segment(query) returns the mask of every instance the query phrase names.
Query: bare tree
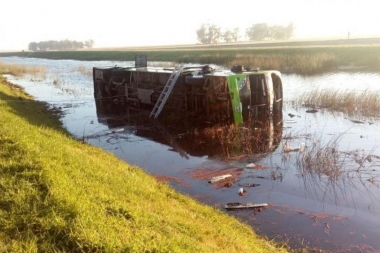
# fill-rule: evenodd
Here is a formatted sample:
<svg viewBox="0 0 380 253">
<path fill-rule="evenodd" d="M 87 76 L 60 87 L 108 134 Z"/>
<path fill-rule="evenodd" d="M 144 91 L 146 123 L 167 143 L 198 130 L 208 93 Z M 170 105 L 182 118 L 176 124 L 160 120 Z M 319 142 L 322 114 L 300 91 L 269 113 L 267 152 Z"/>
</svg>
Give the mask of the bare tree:
<svg viewBox="0 0 380 253">
<path fill-rule="evenodd" d="M 246 34 L 249 38 L 251 41 L 258 40 L 263 40 L 267 39 L 270 35 L 269 29 L 267 24 L 265 23 L 258 23 L 260 24 L 255 24 L 250 27 L 246 30 Z"/>
<path fill-rule="evenodd" d="M 232 30 L 230 29 L 228 29 L 224 32 L 222 38 L 223 36 L 224 41 L 228 43 L 231 42 L 237 42 L 237 41 L 239 37 L 239 28 L 236 28 Z"/>
<path fill-rule="evenodd" d="M 202 25 L 197 31 L 196 29 L 197 37 L 198 41 L 202 43 L 203 44 L 207 44 L 218 43 L 222 37 L 221 28 L 215 25 L 206 24 L 202 24 Z"/>
<path fill-rule="evenodd" d="M 292 23 L 291 23 L 287 26 L 278 26 L 280 25 L 273 26 L 269 26 L 265 23 L 258 23 L 260 24 L 255 24 L 250 27 L 246 30 L 246 34 L 249 38 L 251 41 L 258 40 L 273 40 L 288 39 L 292 36 L 293 36 L 294 27 Z"/>
<path fill-rule="evenodd" d="M 33 42 L 29 43 L 28 49 L 32 51 L 37 51 L 38 49 L 38 43 L 36 42 Z"/>
<path fill-rule="evenodd" d="M 233 41 L 232 32 L 231 30 L 226 30 L 223 34 L 223 39 L 226 40 L 224 41 L 228 43 Z"/>
<path fill-rule="evenodd" d="M 235 28 L 232 32 L 232 37 L 234 42 L 237 42 L 239 38 L 239 28 Z"/>
<path fill-rule="evenodd" d="M 197 37 L 198 41 L 203 44 L 207 44 L 209 43 L 208 34 L 208 28 L 205 24 L 201 24 L 203 25 L 197 30 L 196 29 Z"/>
<path fill-rule="evenodd" d="M 93 47 L 94 43 L 95 42 L 91 39 L 84 42 L 84 47 L 91 49 Z"/>
</svg>

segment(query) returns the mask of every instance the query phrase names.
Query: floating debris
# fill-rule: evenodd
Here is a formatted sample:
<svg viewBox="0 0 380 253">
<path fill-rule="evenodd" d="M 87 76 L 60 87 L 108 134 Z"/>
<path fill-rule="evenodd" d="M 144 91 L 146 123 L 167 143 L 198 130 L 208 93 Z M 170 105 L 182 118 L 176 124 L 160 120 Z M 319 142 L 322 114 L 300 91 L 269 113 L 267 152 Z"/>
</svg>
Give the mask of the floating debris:
<svg viewBox="0 0 380 253">
<path fill-rule="evenodd" d="M 246 195 L 247 191 L 246 189 L 242 188 L 240 188 L 238 193 L 239 193 L 240 196 L 242 196 Z"/>
<path fill-rule="evenodd" d="M 233 186 L 233 182 L 228 182 L 224 184 L 225 185 L 223 186 L 228 188 Z"/>
<path fill-rule="evenodd" d="M 290 152 L 295 152 L 299 151 L 299 148 L 293 148 L 287 145 L 285 145 L 283 149 L 283 151 L 287 153 Z"/>
<path fill-rule="evenodd" d="M 212 177 L 209 181 L 209 183 L 215 183 L 219 181 L 223 180 L 227 178 L 232 177 L 232 176 L 231 174 L 228 174 L 219 176 Z"/>
<path fill-rule="evenodd" d="M 256 187 L 261 185 L 259 184 L 252 183 L 248 183 L 246 184 L 239 184 L 239 186 L 244 187 L 248 187 L 246 188 L 251 187 Z"/>
<path fill-rule="evenodd" d="M 293 148 L 288 145 L 286 145 L 284 146 L 283 151 L 287 153 L 292 152 L 303 152 L 305 148 L 305 143 L 300 143 L 298 147 L 297 148 Z"/>
<path fill-rule="evenodd" d="M 108 131 L 107 130 L 107 134 L 119 133 L 124 131 L 124 128 L 118 128 L 120 129 L 116 129 Z"/>
<path fill-rule="evenodd" d="M 319 111 L 315 109 L 309 109 L 311 110 L 306 110 L 306 113 L 315 113 Z"/>
<path fill-rule="evenodd" d="M 245 166 L 247 167 L 245 168 L 250 169 L 264 169 L 269 167 L 266 166 L 261 165 L 263 164 L 257 164 L 251 163 Z"/>
<path fill-rule="evenodd" d="M 259 208 L 266 207 L 269 205 L 266 203 L 255 204 L 253 203 L 245 203 L 235 202 L 233 203 L 227 203 L 225 206 L 226 209 L 238 209 L 255 208 Z"/>
<path fill-rule="evenodd" d="M 358 124 L 364 124 L 365 122 L 358 120 L 349 120 L 352 122 Z"/>
<path fill-rule="evenodd" d="M 217 188 L 228 187 L 232 187 L 235 182 L 239 181 L 239 176 L 243 171 L 245 169 L 239 168 L 229 168 L 220 170 L 219 168 L 200 168 L 195 170 L 190 170 L 192 171 L 188 174 L 193 178 L 194 178 L 202 180 L 206 180 L 210 183 L 215 187 Z M 224 176 L 225 178 L 220 178 L 220 176 Z M 225 177 L 227 175 L 232 175 L 228 177 Z M 216 180 L 219 179 L 221 180 Z"/>
</svg>

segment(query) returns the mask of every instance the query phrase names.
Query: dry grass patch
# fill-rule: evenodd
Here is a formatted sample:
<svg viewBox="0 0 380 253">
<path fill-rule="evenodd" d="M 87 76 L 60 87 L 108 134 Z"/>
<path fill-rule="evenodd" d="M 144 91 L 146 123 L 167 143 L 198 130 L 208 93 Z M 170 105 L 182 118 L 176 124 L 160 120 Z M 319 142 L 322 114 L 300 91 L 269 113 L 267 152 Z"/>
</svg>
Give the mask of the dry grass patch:
<svg viewBox="0 0 380 253">
<path fill-rule="evenodd" d="M 12 64 L 5 63 L 0 61 L 0 70 L 1 68 L 3 74 L 10 74 L 16 76 L 30 75 L 34 77 L 36 77 L 45 78 L 46 74 L 46 68 L 39 66 L 28 66 L 24 65 Z"/>
<path fill-rule="evenodd" d="M 336 59 L 335 55 L 330 53 L 313 53 L 309 54 L 260 54 L 254 55 L 241 54 L 237 54 L 235 59 L 228 63 L 228 65 L 241 65 L 255 67 L 260 67 L 260 69 L 273 69 L 280 70 L 283 72 L 294 72 L 302 74 L 311 74 L 318 73 L 324 70 L 331 69 Z"/>
<path fill-rule="evenodd" d="M 92 69 L 89 69 L 84 66 L 80 66 L 75 70 L 84 75 L 91 76 L 92 76 L 93 72 L 92 73 Z"/>
<path fill-rule="evenodd" d="M 322 90 L 317 89 L 303 93 L 296 101 L 296 104 L 311 107 L 325 108 L 328 109 L 345 113 L 349 115 L 367 116 L 372 117 L 377 116 L 380 109 L 380 91 L 372 91 L 368 90 L 362 91 L 350 91 L 332 90 L 328 89 Z"/>
</svg>

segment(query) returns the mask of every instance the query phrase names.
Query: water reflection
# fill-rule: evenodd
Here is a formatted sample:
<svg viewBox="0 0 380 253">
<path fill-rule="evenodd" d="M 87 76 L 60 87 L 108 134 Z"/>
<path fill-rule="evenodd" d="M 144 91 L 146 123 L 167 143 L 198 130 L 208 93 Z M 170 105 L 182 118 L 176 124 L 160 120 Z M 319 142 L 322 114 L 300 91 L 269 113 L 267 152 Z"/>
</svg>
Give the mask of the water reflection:
<svg viewBox="0 0 380 253">
<path fill-rule="evenodd" d="M 349 206 L 354 207 L 361 202 L 353 195 L 361 194 L 371 206 L 379 206 L 379 197 L 375 197 L 377 191 L 370 188 L 378 187 L 378 180 L 380 173 L 376 168 L 380 167 L 380 156 L 376 155 L 371 152 L 366 152 L 362 150 L 342 151 L 339 148 L 340 139 L 344 136 L 342 135 L 332 136 L 328 141 L 319 135 L 309 135 L 304 144 L 305 148 L 296 152 L 291 158 L 286 151 L 283 155 L 284 164 L 293 164 L 297 172 L 297 176 L 302 183 L 305 191 L 309 197 L 325 203 L 333 203 L 339 207 L 344 203 Z"/>
<path fill-rule="evenodd" d="M 283 126 L 282 113 L 275 117 L 266 119 L 257 119 L 248 121 L 242 126 L 218 124 L 206 127 L 192 124 L 192 122 L 186 122 L 179 127 L 175 125 L 166 126 L 158 121 L 150 120 L 146 112 L 131 110 L 126 107 L 109 102 L 104 101 L 101 103 L 96 103 L 96 109 L 98 118 L 98 122 L 106 125 L 110 128 L 118 128 L 122 131 L 133 128 L 134 135 L 143 137 L 169 146 L 183 157 L 195 156 L 198 157 L 206 156 L 210 158 L 237 159 L 259 153 L 273 153 L 281 143 Z M 88 139 L 95 136 L 87 136 Z M 165 117 L 162 121 L 165 122 Z"/>
</svg>

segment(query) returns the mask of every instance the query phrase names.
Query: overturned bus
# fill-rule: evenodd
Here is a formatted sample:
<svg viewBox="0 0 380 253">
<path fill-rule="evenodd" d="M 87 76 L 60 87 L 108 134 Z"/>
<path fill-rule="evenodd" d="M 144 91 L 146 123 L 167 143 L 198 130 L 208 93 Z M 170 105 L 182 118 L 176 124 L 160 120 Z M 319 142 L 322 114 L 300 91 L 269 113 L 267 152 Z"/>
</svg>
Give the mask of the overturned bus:
<svg viewBox="0 0 380 253">
<path fill-rule="evenodd" d="M 224 123 L 228 122 L 240 125 L 255 118 L 265 118 L 282 114 L 283 96 L 281 73 L 273 70 L 245 69 L 241 66 L 235 66 L 230 70 L 221 70 L 213 68 L 209 65 L 198 66 L 181 64 L 173 68 L 141 66 L 137 65 L 132 67 L 93 67 L 94 95 L 97 105 L 110 102 L 129 109 L 148 112 L 146 116 L 154 119 L 160 117 L 183 119 L 191 122 Z"/>
</svg>

